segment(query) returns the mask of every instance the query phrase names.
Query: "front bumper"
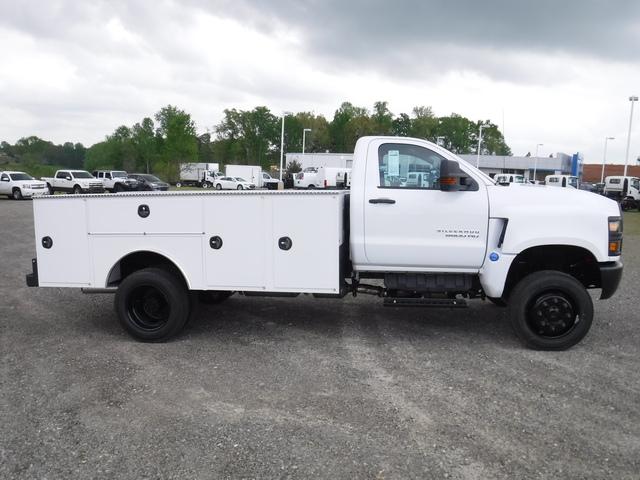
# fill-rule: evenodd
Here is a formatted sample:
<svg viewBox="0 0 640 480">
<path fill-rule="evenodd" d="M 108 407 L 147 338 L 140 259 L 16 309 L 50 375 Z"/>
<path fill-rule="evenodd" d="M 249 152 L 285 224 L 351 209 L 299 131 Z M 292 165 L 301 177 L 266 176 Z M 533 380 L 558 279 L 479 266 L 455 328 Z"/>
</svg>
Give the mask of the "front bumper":
<svg viewBox="0 0 640 480">
<path fill-rule="evenodd" d="M 602 290 L 600 299 L 609 299 L 616 291 L 622 277 L 623 269 L 623 265 L 621 261 L 610 262 L 600 263 L 599 265 L 601 281 L 601 286 Z"/>
<path fill-rule="evenodd" d="M 48 193 L 48 189 L 44 188 L 21 188 L 21 192 L 23 197 L 28 198 L 41 195 L 47 195 Z"/>
<path fill-rule="evenodd" d="M 97 187 L 99 186 L 89 186 L 91 187 L 81 189 L 82 193 L 105 193 L 105 189 L 103 186 Z"/>
</svg>

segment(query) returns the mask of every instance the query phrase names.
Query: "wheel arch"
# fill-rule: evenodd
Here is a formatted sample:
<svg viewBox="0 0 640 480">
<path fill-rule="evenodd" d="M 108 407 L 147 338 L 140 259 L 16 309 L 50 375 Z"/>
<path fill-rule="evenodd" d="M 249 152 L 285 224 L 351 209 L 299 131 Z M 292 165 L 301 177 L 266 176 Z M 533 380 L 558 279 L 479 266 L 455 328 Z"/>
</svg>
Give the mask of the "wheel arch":
<svg viewBox="0 0 640 480">
<path fill-rule="evenodd" d="M 600 288 L 602 283 L 596 255 L 586 248 L 574 245 L 547 244 L 529 247 L 516 255 L 509 268 L 505 281 L 502 297 L 507 298 L 517 283 L 529 274 L 545 270 L 559 271 L 572 276 L 582 283 L 585 288 Z"/>
<path fill-rule="evenodd" d="M 183 268 L 174 260 L 164 253 L 152 250 L 138 250 L 122 256 L 118 261 L 117 260 L 108 272 L 105 288 L 115 287 L 128 276 L 135 272 L 146 268 L 155 267 L 164 268 L 173 273 L 184 282 L 185 286 L 190 289 L 190 284 Z"/>
</svg>

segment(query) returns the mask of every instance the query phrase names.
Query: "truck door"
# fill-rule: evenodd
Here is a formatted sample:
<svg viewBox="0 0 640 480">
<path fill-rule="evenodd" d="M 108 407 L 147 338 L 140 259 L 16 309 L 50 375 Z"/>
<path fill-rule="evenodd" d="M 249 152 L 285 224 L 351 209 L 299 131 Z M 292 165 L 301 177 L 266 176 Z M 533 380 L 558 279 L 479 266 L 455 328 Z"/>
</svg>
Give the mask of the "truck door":
<svg viewBox="0 0 640 480">
<path fill-rule="evenodd" d="M 485 183 L 478 181 L 474 190 L 442 192 L 439 185 L 440 165 L 444 157 L 427 147 L 397 140 L 392 143 L 381 139 L 372 141 L 368 148 L 365 183 L 364 214 L 364 234 L 365 256 L 371 266 L 419 269 L 478 269 L 483 263 L 486 251 L 488 223 L 488 201 Z M 409 174 L 421 173 L 424 180 L 419 184 L 407 181 Z"/>
</svg>

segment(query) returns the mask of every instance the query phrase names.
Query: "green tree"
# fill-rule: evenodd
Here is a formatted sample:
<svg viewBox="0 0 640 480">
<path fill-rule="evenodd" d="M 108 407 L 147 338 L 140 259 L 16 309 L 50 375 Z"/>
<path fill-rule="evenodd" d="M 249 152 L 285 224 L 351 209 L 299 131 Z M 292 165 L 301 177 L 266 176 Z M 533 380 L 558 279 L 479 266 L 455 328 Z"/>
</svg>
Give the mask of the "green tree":
<svg viewBox="0 0 640 480">
<path fill-rule="evenodd" d="M 168 105 L 155 114 L 155 118 L 158 123 L 156 131 L 160 148 L 159 158 L 156 162 L 156 169 L 169 181 L 174 181 L 178 179 L 179 164 L 185 162 L 196 162 L 198 157 L 198 148 L 196 136 L 196 126 L 190 115 L 174 106 Z"/>
</svg>

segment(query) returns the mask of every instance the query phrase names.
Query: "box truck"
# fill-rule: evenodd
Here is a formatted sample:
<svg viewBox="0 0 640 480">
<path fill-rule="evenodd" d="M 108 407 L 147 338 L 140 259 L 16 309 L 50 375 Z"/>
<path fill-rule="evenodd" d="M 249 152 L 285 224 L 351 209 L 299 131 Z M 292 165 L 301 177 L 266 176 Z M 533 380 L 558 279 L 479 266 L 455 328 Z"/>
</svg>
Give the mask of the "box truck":
<svg viewBox="0 0 640 480">
<path fill-rule="evenodd" d="M 188 186 L 195 186 L 205 188 L 211 188 L 214 184 L 219 171 L 219 163 L 181 163 L 180 166 L 179 181 L 175 183 L 177 187 Z"/>
</svg>

